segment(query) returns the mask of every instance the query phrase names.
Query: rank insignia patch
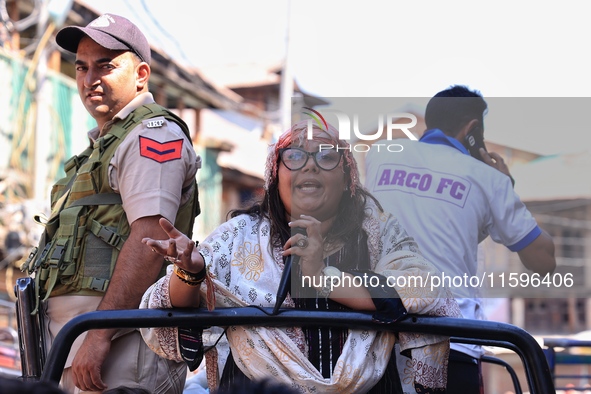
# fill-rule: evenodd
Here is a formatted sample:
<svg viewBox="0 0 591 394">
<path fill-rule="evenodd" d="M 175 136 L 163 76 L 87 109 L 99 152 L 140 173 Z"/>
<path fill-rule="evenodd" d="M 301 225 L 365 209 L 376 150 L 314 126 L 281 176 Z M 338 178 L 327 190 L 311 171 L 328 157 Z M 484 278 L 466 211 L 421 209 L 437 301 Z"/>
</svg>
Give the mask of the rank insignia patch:
<svg viewBox="0 0 591 394">
<path fill-rule="evenodd" d="M 161 143 L 146 137 L 141 136 L 139 137 L 140 147 L 140 153 L 142 157 L 149 158 L 158 162 L 163 163 L 173 160 L 180 159 L 183 145 L 183 139 Z"/>
</svg>

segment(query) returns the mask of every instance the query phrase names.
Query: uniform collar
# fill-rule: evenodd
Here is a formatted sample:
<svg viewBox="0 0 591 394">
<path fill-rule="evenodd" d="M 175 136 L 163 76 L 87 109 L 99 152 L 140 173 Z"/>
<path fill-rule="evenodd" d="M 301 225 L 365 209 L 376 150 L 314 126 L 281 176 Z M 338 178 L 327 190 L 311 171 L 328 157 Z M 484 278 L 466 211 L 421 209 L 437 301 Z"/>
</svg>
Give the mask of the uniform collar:
<svg viewBox="0 0 591 394">
<path fill-rule="evenodd" d="M 154 103 L 153 95 L 149 92 L 145 92 L 138 95 L 134 98 L 123 108 L 114 116 L 113 120 L 124 119 L 135 110 L 141 106 L 149 104 Z"/>
<path fill-rule="evenodd" d="M 124 119 L 135 110 L 141 106 L 144 105 L 150 104 L 155 102 L 153 96 L 150 92 L 145 92 L 140 94 L 133 99 L 113 117 L 114 118 L 103 125 L 103 129 L 110 128 L 113 123 L 118 120 Z M 93 143 L 100 137 L 100 131 L 97 126 L 88 132 L 88 136 L 91 142 Z"/>
<path fill-rule="evenodd" d="M 419 141 L 430 144 L 439 145 L 444 145 L 449 146 L 455 148 L 464 154 L 469 155 L 469 151 L 457 140 L 444 134 L 440 129 L 430 129 L 425 132 Z"/>
</svg>

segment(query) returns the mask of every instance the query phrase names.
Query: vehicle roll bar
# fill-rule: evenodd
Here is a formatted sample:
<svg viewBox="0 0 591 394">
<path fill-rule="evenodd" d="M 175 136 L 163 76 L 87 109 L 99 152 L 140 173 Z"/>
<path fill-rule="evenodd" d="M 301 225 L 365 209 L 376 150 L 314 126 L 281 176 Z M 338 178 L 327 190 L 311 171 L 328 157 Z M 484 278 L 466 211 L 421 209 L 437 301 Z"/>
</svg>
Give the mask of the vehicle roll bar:
<svg viewBox="0 0 591 394">
<path fill-rule="evenodd" d="M 531 394 L 554 394 L 552 377 L 542 349 L 532 336 L 521 328 L 505 323 L 477 320 L 443 317 L 409 316 L 393 324 L 385 324 L 373 320 L 371 312 L 345 311 L 309 311 L 290 309 L 282 309 L 278 315 L 271 315 L 272 308 L 241 307 L 243 308 L 218 308 L 212 312 L 202 309 L 148 309 L 101 311 L 86 313 L 76 317 L 67 323 L 58 334 L 47 357 L 41 380 L 59 382 L 69 352 L 73 342 L 80 334 L 91 329 L 114 328 L 183 327 L 205 328 L 213 326 L 272 326 L 276 327 L 295 326 L 328 326 L 355 329 L 366 329 L 399 332 L 415 332 L 448 336 L 453 337 L 453 342 L 479 343 L 509 348 L 519 355 L 524 365 Z"/>
</svg>

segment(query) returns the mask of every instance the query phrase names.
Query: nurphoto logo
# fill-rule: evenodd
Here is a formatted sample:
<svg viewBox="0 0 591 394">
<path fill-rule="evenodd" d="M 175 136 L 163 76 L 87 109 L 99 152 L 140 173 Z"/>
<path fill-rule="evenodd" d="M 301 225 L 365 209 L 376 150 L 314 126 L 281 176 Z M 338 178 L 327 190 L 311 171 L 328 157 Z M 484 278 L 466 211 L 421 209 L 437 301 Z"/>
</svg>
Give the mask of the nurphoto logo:
<svg viewBox="0 0 591 394">
<path fill-rule="evenodd" d="M 356 152 L 367 152 L 372 149 L 379 150 L 386 150 L 389 152 L 402 152 L 403 146 L 399 144 L 377 143 L 370 144 L 366 143 L 360 143 L 355 141 L 373 141 L 384 140 L 383 134 L 385 129 L 385 140 L 389 141 L 393 140 L 393 130 L 401 130 L 410 140 L 418 140 L 409 129 L 413 127 L 418 123 L 415 114 L 403 112 L 402 113 L 378 114 L 377 118 L 377 130 L 375 133 L 365 134 L 360 131 L 359 120 L 359 114 L 352 114 L 352 123 L 350 116 L 341 110 L 329 109 L 324 112 L 335 116 L 337 120 L 338 139 L 348 141 L 352 147 L 341 147 L 330 144 L 320 144 L 319 150 L 326 150 L 330 149 L 343 150 L 352 150 Z M 319 128 L 324 131 L 328 130 L 328 123 L 325 118 L 319 111 L 308 107 L 304 107 L 304 114 L 308 116 L 307 139 L 309 140 L 313 139 L 313 123 L 316 123 Z M 353 133 L 354 139 L 351 138 Z"/>
</svg>

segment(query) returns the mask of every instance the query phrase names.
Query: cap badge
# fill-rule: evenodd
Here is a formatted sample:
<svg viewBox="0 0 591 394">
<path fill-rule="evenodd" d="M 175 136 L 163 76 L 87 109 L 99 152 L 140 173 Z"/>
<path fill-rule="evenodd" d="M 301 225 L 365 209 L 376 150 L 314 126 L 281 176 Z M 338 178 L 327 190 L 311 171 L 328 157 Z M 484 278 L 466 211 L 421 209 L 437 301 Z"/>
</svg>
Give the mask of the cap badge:
<svg viewBox="0 0 591 394">
<path fill-rule="evenodd" d="M 100 16 L 89 24 L 89 26 L 96 27 L 108 27 L 111 23 L 115 23 L 115 21 L 110 15 L 106 14 Z"/>
</svg>

